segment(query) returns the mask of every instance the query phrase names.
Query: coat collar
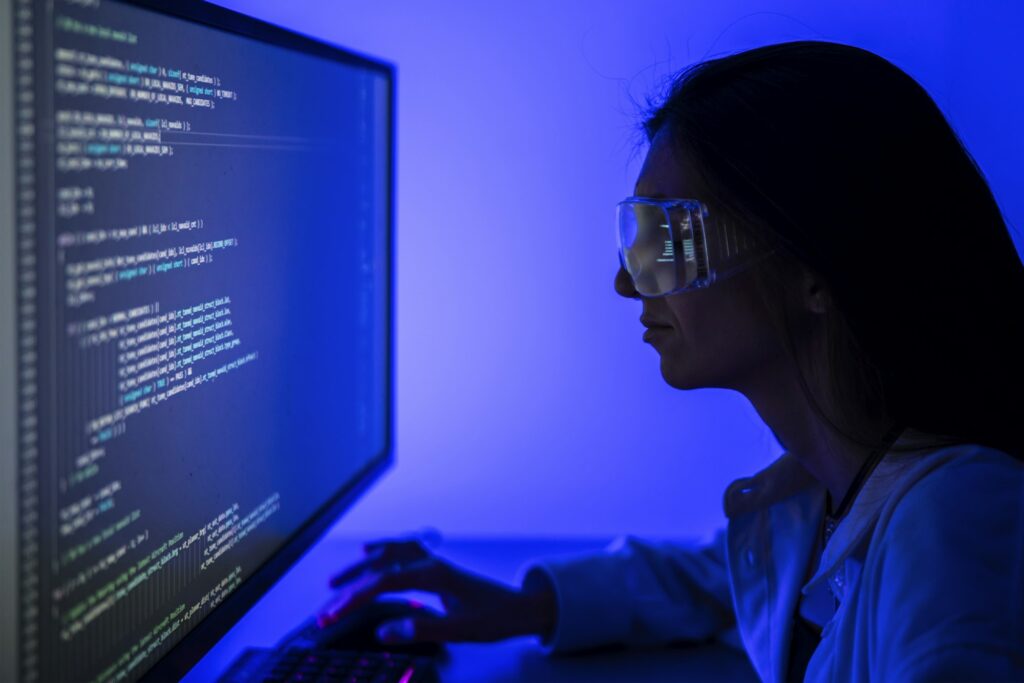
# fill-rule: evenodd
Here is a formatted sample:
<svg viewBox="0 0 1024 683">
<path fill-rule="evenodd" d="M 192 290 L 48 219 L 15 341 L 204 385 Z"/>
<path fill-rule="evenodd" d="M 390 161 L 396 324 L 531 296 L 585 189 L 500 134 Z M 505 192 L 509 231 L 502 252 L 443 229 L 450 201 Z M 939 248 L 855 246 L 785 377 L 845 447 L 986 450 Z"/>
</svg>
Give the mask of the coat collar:
<svg viewBox="0 0 1024 683">
<path fill-rule="evenodd" d="M 752 476 L 735 480 L 727 487 L 723 499 L 723 506 L 727 517 L 731 519 L 758 510 L 765 509 L 778 502 L 799 493 L 810 493 L 815 489 L 820 489 L 824 495 L 824 488 L 791 452 L 785 452 L 769 466 Z M 944 443 L 940 437 L 908 427 L 900 434 L 862 488 L 861 494 L 868 488 L 868 483 L 874 480 L 873 490 L 884 490 L 885 482 L 883 476 L 891 481 L 906 459 L 903 455 L 909 452 L 924 452 Z M 846 519 L 854 518 L 854 508 L 860 507 L 858 515 L 866 514 L 879 505 L 868 505 L 866 496 L 858 495 Z"/>
<path fill-rule="evenodd" d="M 809 473 L 792 453 L 786 452 L 770 465 L 753 476 L 739 479 L 730 484 L 725 491 L 723 505 L 727 517 L 731 519 L 743 516 L 755 511 L 765 509 L 782 500 L 817 486 L 824 490 L 820 483 Z"/>
</svg>

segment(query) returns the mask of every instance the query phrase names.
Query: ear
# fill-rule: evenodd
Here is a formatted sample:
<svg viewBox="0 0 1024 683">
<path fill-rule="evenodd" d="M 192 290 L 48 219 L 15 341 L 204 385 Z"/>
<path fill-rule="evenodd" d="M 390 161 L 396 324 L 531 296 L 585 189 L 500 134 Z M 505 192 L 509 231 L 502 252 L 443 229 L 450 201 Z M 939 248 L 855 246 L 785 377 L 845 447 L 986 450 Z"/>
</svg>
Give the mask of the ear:
<svg viewBox="0 0 1024 683">
<path fill-rule="evenodd" d="M 832 306 L 832 300 L 824 280 L 811 270 L 804 270 L 801 285 L 801 295 L 803 304 L 806 310 L 815 314 L 823 314 L 828 313 Z"/>
</svg>

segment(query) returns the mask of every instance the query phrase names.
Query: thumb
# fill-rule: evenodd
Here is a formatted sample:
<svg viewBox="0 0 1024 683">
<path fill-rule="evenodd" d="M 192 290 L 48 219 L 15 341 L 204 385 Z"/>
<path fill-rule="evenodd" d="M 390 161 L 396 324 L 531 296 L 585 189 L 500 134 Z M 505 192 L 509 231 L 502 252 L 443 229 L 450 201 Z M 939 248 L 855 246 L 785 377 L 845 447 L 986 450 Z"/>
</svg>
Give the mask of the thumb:
<svg viewBox="0 0 1024 683">
<path fill-rule="evenodd" d="M 442 642 L 454 639 L 450 621 L 444 616 L 421 616 L 419 617 L 410 617 L 384 622 L 377 628 L 377 638 L 383 643 L 397 643 L 418 641 L 437 642 Z"/>
</svg>

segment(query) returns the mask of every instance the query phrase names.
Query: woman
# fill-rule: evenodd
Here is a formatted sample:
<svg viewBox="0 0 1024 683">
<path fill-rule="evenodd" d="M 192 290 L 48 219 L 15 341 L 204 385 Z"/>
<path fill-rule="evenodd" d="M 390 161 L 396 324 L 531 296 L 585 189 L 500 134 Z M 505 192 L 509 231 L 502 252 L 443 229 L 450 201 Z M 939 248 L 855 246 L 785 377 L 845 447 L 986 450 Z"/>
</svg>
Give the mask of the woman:
<svg viewBox="0 0 1024 683">
<path fill-rule="evenodd" d="M 650 147 L 633 196 L 619 205 L 621 267 L 614 282 L 619 294 L 642 301 L 645 338 L 658 351 L 664 380 L 679 389 L 731 388 L 746 395 L 787 451 L 771 467 L 725 491 L 728 527 L 703 549 L 653 544 L 630 538 L 600 555 L 534 564 L 520 589 L 507 588 L 448 564 L 412 541 L 368 545 L 366 558 L 334 579 L 352 593 L 341 614 L 382 592 L 411 589 L 438 592 L 449 608 L 446 616 L 394 623 L 385 636 L 429 640 L 490 640 L 537 633 L 552 651 L 608 644 L 704 640 L 734 628 L 763 680 L 1024 680 L 1024 445 L 1015 395 L 1024 380 L 1024 272 L 1002 216 L 982 175 L 926 91 L 894 65 L 862 49 L 822 42 L 797 42 L 768 46 L 696 65 L 684 71 L 644 125 Z"/>
</svg>

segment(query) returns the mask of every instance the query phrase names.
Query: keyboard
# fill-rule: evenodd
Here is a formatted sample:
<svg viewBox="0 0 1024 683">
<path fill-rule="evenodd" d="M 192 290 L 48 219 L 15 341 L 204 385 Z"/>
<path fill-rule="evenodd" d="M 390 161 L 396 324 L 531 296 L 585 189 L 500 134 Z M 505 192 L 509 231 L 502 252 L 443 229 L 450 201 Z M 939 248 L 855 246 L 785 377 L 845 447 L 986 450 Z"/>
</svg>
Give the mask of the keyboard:
<svg viewBox="0 0 1024 683">
<path fill-rule="evenodd" d="M 279 649 L 247 648 L 220 679 L 221 683 L 438 683 L 439 679 L 433 658 L 414 655 L 375 651 L 313 650 L 296 648 Z"/>
</svg>

